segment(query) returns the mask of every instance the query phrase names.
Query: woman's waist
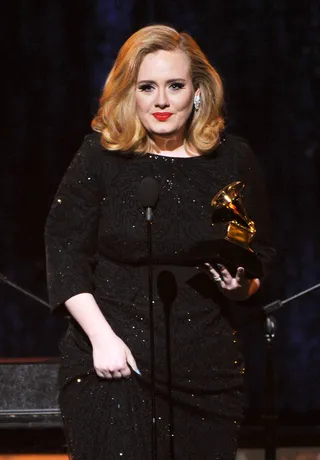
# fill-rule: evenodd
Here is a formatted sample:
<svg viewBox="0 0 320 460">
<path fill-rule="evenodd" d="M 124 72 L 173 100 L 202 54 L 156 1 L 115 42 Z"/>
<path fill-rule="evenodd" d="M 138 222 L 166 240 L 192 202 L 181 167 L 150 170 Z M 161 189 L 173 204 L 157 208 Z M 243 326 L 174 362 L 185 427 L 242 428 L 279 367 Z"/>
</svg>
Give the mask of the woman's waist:
<svg viewBox="0 0 320 460">
<path fill-rule="evenodd" d="M 184 302 L 188 307 L 196 304 L 198 309 L 205 305 L 220 306 L 224 305 L 226 301 L 213 283 L 206 274 L 202 273 L 194 266 L 163 264 L 155 264 L 150 267 L 147 265 L 140 265 L 136 266 L 107 260 L 101 260 L 97 266 L 94 273 L 94 279 L 96 290 L 96 294 L 102 299 L 129 305 L 138 302 L 143 305 L 147 305 L 151 294 L 151 300 L 156 300 L 167 306 L 179 302 Z"/>
<path fill-rule="evenodd" d="M 154 284 L 158 284 L 164 276 L 165 281 L 174 283 L 183 284 L 198 274 L 200 273 L 195 265 L 185 265 L 153 262 L 150 266 L 148 263 L 132 264 L 122 262 L 104 258 L 100 258 L 95 268 L 94 273 L 97 284 L 98 283 L 106 284 L 112 282 L 126 282 L 131 285 L 135 283 L 144 286 L 149 286 L 150 277 L 152 277 Z"/>
</svg>

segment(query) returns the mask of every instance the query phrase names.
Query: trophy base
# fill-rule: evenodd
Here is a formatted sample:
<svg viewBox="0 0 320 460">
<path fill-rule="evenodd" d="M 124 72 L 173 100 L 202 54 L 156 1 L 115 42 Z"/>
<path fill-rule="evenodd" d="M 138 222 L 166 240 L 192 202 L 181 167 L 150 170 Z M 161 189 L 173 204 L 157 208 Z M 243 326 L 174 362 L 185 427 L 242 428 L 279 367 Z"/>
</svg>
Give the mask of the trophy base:
<svg viewBox="0 0 320 460">
<path fill-rule="evenodd" d="M 247 249 L 236 243 L 226 239 L 219 239 L 214 241 L 214 253 L 213 262 L 225 265 L 232 275 L 235 275 L 237 268 L 242 266 L 245 270 L 245 276 L 248 278 L 261 278 L 263 275 L 263 271 L 262 264 L 255 252 Z"/>
</svg>

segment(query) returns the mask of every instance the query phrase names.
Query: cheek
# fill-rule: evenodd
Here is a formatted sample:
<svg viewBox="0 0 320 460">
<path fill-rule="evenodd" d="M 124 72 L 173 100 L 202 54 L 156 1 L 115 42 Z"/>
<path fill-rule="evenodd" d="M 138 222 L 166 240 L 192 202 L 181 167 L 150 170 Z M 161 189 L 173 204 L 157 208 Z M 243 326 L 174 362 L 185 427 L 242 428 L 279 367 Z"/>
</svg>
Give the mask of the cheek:
<svg viewBox="0 0 320 460">
<path fill-rule="evenodd" d="M 193 101 L 192 99 L 191 101 L 189 97 L 188 99 L 184 101 L 179 105 L 178 112 L 183 122 L 186 122 L 192 112 L 193 106 Z"/>
<path fill-rule="evenodd" d="M 176 106 L 179 111 L 184 114 L 186 113 L 190 113 L 192 109 L 193 105 L 193 98 L 192 94 L 187 94 L 189 95 L 186 95 L 182 98 L 181 99 L 176 101 Z"/>
<path fill-rule="evenodd" d="M 146 112 L 148 111 L 150 105 L 150 101 L 146 98 L 140 95 L 137 95 L 136 98 L 136 107 L 137 113 L 142 115 Z"/>
</svg>

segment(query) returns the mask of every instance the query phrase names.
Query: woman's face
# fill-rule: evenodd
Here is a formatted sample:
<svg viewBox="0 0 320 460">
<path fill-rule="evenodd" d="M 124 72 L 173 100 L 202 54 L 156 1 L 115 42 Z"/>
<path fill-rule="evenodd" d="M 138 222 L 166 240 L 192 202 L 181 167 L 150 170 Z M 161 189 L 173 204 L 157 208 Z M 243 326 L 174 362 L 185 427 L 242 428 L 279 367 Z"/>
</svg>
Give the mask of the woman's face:
<svg viewBox="0 0 320 460">
<path fill-rule="evenodd" d="M 183 137 L 187 121 L 192 111 L 195 91 L 192 83 L 189 59 L 185 53 L 180 50 L 170 51 L 159 50 L 144 57 L 139 70 L 136 87 L 136 112 L 141 122 L 147 131 L 152 135 L 157 135 L 163 137 L 171 137 L 177 135 Z"/>
</svg>

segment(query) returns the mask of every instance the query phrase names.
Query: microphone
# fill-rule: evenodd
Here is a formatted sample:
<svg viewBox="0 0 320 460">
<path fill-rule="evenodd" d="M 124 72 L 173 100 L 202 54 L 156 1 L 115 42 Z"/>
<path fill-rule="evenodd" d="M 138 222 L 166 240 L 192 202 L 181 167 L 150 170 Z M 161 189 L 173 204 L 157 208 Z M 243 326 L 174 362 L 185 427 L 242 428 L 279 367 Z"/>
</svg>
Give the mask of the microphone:
<svg viewBox="0 0 320 460">
<path fill-rule="evenodd" d="M 153 215 L 152 211 L 155 207 L 158 201 L 159 197 L 159 187 L 158 183 L 154 178 L 150 177 L 145 177 L 141 182 L 139 186 L 138 193 L 138 200 L 141 204 L 146 210 L 146 221 L 151 223 Z"/>
</svg>

